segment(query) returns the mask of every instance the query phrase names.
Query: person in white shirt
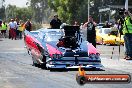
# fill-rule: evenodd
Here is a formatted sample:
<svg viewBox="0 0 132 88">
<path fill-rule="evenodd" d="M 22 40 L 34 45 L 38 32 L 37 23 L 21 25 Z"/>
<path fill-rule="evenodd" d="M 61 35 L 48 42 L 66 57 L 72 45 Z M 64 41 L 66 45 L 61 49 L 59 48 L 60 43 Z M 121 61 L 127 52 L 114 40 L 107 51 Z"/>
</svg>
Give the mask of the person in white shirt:
<svg viewBox="0 0 132 88">
<path fill-rule="evenodd" d="M 9 24 L 9 38 L 13 39 L 11 40 L 15 39 L 16 41 L 16 29 L 17 25 L 14 21 L 14 19 L 11 19 L 11 22 Z"/>
</svg>

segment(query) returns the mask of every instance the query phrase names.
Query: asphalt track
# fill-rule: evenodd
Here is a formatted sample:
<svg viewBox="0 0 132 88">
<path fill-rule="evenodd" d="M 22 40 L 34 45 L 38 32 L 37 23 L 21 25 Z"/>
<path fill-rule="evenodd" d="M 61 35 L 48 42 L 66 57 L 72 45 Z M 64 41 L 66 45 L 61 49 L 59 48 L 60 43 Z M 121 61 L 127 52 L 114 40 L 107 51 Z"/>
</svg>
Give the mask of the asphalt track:
<svg viewBox="0 0 132 88">
<path fill-rule="evenodd" d="M 46 70 L 36 67 L 32 66 L 32 60 L 30 56 L 28 55 L 26 49 L 23 47 L 25 46 L 23 40 L 14 40 L 4 39 L 0 39 L 1 40 L 0 43 L 0 88 L 132 88 L 132 82 L 131 82 L 128 84 L 86 84 L 83 86 L 78 85 L 76 81 L 76 75 L 78 71 L 52 71 Z M 130 61 L 123 60 L 123 46 L 121 46 L 121 50 L 122 50 L 120 57 L 119 56 L 118 50 L 118 46 L 111 46 L 98 45 L 97 48 L 101 54 L 102 59 L 102 63 L 104 66 L 103 71 L 93 71 L 89 70 L 85 72 L 91 74 L 130 74 L 132 77 L 132 62 Z M 112 55 L 113 47 L 114 47 L 114 53 L 112 59 L 110 59 L 111 55 Z"/>
</svg>

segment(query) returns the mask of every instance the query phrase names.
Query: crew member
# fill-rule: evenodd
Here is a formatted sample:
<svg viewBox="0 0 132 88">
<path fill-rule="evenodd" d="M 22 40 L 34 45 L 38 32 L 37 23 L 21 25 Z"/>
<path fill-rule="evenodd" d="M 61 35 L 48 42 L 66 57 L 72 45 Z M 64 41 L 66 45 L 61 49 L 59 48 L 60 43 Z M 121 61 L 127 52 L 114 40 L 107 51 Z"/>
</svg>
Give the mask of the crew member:
<svg viewBox="0 0 132 88">
<path fill-rule="evenodd" d="M 3 21 L 2 26 L 2 31 L 1 29 L 2 36 L 6 37 L 7 25 L 5 22 L 6 21 Z"/>
<path fill-rule="evenodd" d="M 52 29 L 60 29 L 60 25 L 63 23 L 61 21 L 58 17 L 58 15 L 54 15 L 54 18 L 51 20 L 50 25 Z"/>
<path fill-rule="evenodd" d="M 28 19 L 24 26 L 26 27 L 24 28 L 28 31 L 31 31 L 32 29 L 32 25 L 30 20 Z"/>
<path fill-rule="evenodd" d="M 2 20 L 0 18 L 0 28 L 2 25 Z"/>
<path fill-rule="evenodd" d="M 2 20 L 0 18 L 0 32 L 2 29 Z M 1 36 L 1 35 L 0 34 L 0 36 Z"/>
<path fill-rule="evenodd" d="M 124 12 L 125 20 L 124 18 L 123 30 L 122 31 L 124 35 L 125 51 L 126 57 L 123 59 L 129 59 L 127 60 L 132 59 L 132 14 L 127 10 L 125 10 Z"/>
<path fill-rule="evenodd" d="M 19 38 L 19 28 L 20 24 L 18 18 L 16 18 L 14 22 L 14 24 L 15 22 L 17 26 L 16 27 L 16 37 Z"/>
<path fill-rule="evenodd" d="M 96 24 L 93 20 L 93 17 L 91 16 L 89 16 L 89 22 L 86 22 L 84 25 L 84 26 L 87 25 L 87 40 L 90 44 L 91 42 L 93 46 L 96 47 L 96 29 L 95 31 Z"/>
<path fill-rule="evenodd" d="M 78 22 L 76 21 L 75 21 L 73 26 L 79 26 Z"/>
<path fill-rule="evenodd" d="M 19 31 L 19 38 L 22 39 L 22 33 L 24 29 L 23 30 L 24 22 L 23 24 L 22 20 L 20 20 L 19 23 L 20 24 L 18 29 Z"/>
</svg>

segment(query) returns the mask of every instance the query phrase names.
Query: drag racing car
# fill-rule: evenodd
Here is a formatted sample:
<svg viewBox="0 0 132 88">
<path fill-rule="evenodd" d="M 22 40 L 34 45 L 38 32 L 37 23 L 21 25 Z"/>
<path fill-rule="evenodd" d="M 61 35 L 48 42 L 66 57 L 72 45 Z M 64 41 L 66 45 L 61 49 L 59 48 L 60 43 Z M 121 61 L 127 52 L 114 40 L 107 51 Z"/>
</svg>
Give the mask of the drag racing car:
<svg viewBox="0 0 132 88">
<path fill-rule="evenodd" d="M 80 32 L 79 31 L 79 26 L 65 26 L 64 29 L 50 29 L 42 28 L 36 31 L 32 31 L 30 32 L 25 30 L 24 34 L 24 38 L 25 44 L 29 54 L 32 56 L 33 64 L 33 65 L 38 66 L 38 65 L 41 66 L 46 69 L 52 69 L 63 68 L 65 69 L 78 68 L 80 65 L 85 68 L 98 68 L 102 67 L 100 56 L 95 47 L 90 43 L 84 40 Z"/>
</svg>

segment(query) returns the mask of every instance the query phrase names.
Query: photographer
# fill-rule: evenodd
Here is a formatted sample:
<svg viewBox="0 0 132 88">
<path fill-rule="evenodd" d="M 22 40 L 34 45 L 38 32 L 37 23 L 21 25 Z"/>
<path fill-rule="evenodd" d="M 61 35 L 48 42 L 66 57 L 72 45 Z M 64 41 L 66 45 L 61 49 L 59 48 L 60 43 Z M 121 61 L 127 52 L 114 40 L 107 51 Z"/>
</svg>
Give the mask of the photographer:
<svg viewBox="0 0 132 88">
<path fill-rule="evenodd" d="M 122 31 L 124 35 L 124 37 L 125 49 L 125 53 L 126 55 L 124 59 L 128 60 L 132 60 L 132 15 L 128 10 L 124 10 L 123 15 L 124 13 L 124 18 L 123 22 L 124 20 L 123 25 Z"/>
</svg>

